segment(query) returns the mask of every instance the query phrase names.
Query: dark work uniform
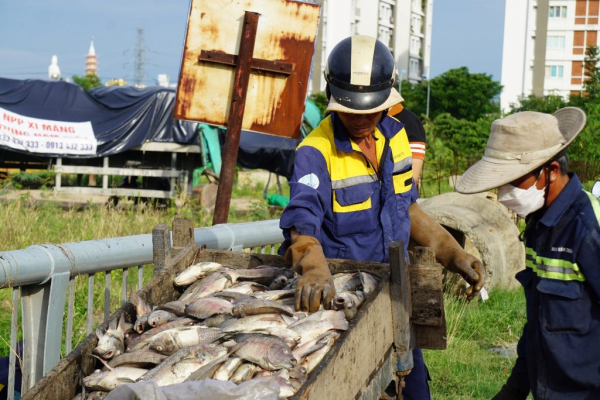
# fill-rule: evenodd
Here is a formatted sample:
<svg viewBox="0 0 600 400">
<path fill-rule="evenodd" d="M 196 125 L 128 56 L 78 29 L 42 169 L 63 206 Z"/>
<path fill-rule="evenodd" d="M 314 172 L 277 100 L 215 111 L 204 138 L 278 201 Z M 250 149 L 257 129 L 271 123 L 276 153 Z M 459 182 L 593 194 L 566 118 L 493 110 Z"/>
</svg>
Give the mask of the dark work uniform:
<svg viewBox="0 0 600 400">
<path fill-rule="evenodd" d="M 534 213 L 527 219 L 528 225 L 524 233 L 526 252 L 526 269 L 517 274 L 516 278 L 524 286 L 527 308 L 527 321 L 518 345 L 518 358 L 506 384 L 521 392 L 523 400 L 531 390 L 534 399 L 600 399 L 600 201 L 584 190 L 576 174 L 572 174 L 569 182 L 547 210 Z"/>
</svg>

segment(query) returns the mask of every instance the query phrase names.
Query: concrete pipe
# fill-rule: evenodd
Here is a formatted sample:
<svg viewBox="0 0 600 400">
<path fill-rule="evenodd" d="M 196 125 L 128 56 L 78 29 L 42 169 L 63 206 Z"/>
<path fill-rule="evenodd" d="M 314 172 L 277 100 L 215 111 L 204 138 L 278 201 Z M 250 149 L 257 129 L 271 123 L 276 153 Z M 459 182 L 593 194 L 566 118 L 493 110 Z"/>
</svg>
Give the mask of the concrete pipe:
<svg viewBox="0 0 600 400">
<path fill-rule="evenodd" d="M 485 287 L 488 291 L 494 288 L 515 288 L 519 286 L 514 276 L 516 272 L 525 268 L 525 253 L 523 244 L 519 239 L 519 230 L 509 216 L 506 208 L 498 203 L 481 195 L 465 195 L 457 193 L 446 193 L 425 200 L 419 204 L 425 212 L 448 230 L 466 250 L 482 261 L 487 274 Z"/>
</svg>

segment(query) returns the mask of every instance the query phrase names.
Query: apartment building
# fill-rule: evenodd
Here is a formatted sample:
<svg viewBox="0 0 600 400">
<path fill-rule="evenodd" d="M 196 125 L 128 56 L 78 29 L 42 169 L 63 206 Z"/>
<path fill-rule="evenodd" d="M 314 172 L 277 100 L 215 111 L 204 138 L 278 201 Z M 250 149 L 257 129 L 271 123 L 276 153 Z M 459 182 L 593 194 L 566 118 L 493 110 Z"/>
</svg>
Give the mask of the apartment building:
<svg viewBox="0 0 600 400">
<path fill-rule="evenodd" d="M 420 82 L 429 73 L 433 0 L 323 0 L 321 16 L 313 64 L 310 89 L 312 93 L 323 91 L 326 83 L 323 75 L 327 58 L 335 45 L 345 38 L 354 35 L 367 35 L 376 37 L 389 47 L 396 60 L 396 65 L 398 72 L 398 79 Z"/>
<path fill-rule="evenodd" d="M 504 37 L 501 82 L 504 87 L 501 97 L 502 108 L 507 111 L 511 103 L 516 103 L 520 95 L 534 94 L 538 95 L 557 94 L 567 97 L 571 93 L 581 93 L 583 83 L 585 50 L 588 45 L 598 45 L 599 15 L 599 0 L 506 0 L 505 11 Z"/>
</svg>

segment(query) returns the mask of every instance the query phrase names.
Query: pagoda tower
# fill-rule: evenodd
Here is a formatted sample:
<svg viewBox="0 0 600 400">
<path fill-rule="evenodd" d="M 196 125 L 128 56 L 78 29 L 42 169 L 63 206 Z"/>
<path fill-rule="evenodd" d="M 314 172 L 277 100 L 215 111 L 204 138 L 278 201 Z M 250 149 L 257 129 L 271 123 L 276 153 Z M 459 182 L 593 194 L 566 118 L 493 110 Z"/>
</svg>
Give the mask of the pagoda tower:
<svg viewBox="0 0 600 400">
<path fill-rule="evenodd" d="M 89 74 L 97 75 L 97 56 L 95 50 L 93 40 L 93 36 L 92 39 L 88 53 L 86 56 L 86 75 L 91 75 Z"/>
</svg>

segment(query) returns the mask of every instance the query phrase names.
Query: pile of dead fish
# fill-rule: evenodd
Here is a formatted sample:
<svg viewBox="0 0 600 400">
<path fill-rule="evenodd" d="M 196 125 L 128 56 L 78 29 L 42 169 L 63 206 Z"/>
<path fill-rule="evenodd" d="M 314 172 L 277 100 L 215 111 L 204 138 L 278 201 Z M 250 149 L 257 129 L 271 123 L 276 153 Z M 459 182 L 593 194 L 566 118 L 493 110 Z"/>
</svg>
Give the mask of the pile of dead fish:
<svg viewBox="0 0 600 400">
<path fill-rule="evenodd" d="M 134 324 L 127 324 L 123 318 L 112 321 L 106 331 L 97 331 L 98 344 L 93 352 L 104 365 L 103 370 L 97 370 L 83 380 L 89 399 L 101 399 L 120 384 L 151 380 L 159 386 L 209 378 L 237 383 L 258 377 L 276 382 L 280 389 L 280 397 L 290 397 L 302 386 L 308 375 L 323 359 L 343 330 L 348 330 L 348 320 L 354 317 L 358 308 L 379 283 L 372 275 L 360 272 L 334 275 L 336 294 L 331 310 L 323 310 L 310 314 L 294 311 L 294 295 L 297 276 L 292 270 L 265 266 L 252 269 L 232 269 L 213 262 L 203 262 L 189 267 L 175 278 L 174 285 L 181 287 L 189 286 L 178 300 L 153 307 L 134 294 L 130 300 L 136 306 L 137 319 Z"/>
</svg>

